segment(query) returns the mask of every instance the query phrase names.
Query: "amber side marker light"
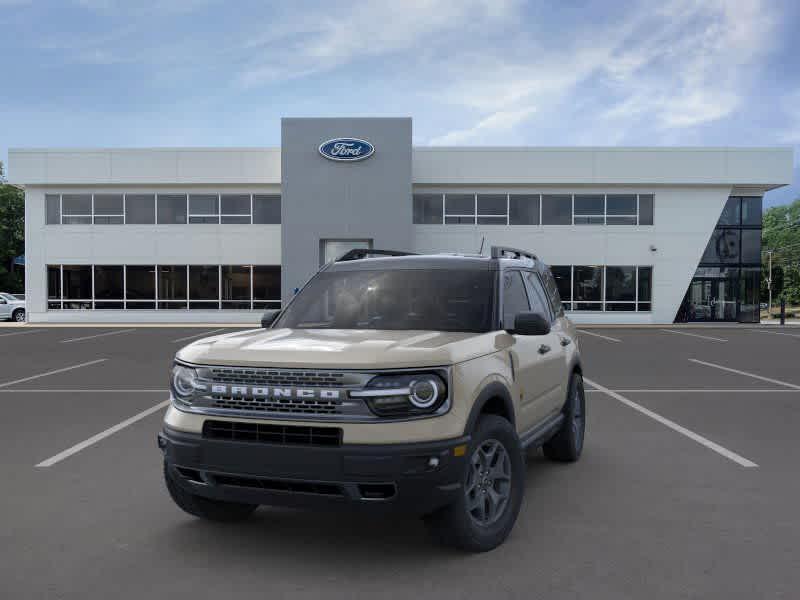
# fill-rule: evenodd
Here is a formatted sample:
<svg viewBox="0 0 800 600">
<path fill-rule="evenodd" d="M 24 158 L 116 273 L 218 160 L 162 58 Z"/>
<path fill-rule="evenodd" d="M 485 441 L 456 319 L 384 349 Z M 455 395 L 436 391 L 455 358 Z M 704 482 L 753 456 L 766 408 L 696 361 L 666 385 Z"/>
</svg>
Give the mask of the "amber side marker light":
<svg viewBox="0 0 800 600">
<path fill-rule="evenodd" d="M 468 445 L 463 444 L 453 448 L 453 455 L 457 457 L 463 456 L 466 454 L 467 446 Z"/>
</svg>

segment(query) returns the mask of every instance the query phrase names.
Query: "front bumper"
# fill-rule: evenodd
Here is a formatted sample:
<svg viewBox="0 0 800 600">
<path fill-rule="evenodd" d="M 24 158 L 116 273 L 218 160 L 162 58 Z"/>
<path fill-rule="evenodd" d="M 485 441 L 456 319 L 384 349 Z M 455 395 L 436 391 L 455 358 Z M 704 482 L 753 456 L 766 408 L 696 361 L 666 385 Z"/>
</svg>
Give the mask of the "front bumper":
<svg viewBox="0 0 800 600">
<path fill-rule="evenodd" d="M 461 482 L 467 453 L 454 448 L 470 444 L 468 436 L 442 441 L 407 444 L 345 444 L 334 447 L 323 447 L 212 439 L 205 438 L 202 434 L 181 432 L 165 426 L 158 439 L 167 467 L 176 483 L 190 493 L 218 500 L 257 504 L 313 508 L 355 507 L 370 510 L 387 510 L 417 514 L 427 514 L 454 501 L 461 492 Z"/>
</svg>

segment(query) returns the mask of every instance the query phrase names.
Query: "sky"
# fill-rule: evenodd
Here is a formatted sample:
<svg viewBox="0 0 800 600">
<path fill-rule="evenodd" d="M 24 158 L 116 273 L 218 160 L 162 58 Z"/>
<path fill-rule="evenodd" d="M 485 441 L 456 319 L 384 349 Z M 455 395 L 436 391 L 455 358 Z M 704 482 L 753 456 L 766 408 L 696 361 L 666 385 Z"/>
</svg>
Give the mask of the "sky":
<svg viewBox="0 0 800 600">
<path fill-rule="evenodd" d="M 800 195 L 800 6 L 795 0 L 548 1 L 484 0 L 305 1 L 268 2 L 197 0 L 0 0 L 0 160 L 6 161 L 8 147 L 278 146 L 281 116 L 412 116 L 414 145 L 651 146 L 792 146 L 795 150 L 795 184 L 766 194 L 766 205 L 789 202 Z"/>
</svg>

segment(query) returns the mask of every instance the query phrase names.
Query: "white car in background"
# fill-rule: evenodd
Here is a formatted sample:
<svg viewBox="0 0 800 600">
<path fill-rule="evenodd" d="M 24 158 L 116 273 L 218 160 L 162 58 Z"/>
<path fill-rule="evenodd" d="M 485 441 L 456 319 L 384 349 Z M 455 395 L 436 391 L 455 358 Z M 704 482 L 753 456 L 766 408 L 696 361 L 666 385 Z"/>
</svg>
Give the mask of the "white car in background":
<svg viewBox="0 0 800 600">
<path fill-rule="evenodd" d="M 25 308 L 26 307 L 25 300 L 21 300 L 10 294 L 0 292 L 0 319 L 4 320 L 6 319 L 17 322 L 24 322 L 26 313 Z"/>
</svg>

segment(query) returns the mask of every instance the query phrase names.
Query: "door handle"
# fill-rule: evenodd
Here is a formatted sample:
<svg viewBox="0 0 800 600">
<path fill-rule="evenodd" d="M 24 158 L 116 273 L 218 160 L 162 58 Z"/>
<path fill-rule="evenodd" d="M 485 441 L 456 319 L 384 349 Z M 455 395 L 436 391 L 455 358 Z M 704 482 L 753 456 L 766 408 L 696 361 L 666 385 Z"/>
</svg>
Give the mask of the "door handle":
<svg viewBox="0 0 800 600">
<path fill-rule="evenodd" d="M 539 346 L 538 351 L 539 354 L 545 354 L 551 350 L 550 346 L 543 344 Z"/>
<path fill-rule="evenodd" d="M 568 346 L 571 342 L 572 341 L 570 338 L 566 337 L 562 337 L 561 336 L 560 341 L 561 346 Z"/>
</svg>

